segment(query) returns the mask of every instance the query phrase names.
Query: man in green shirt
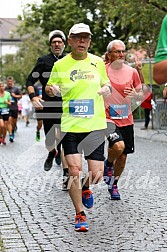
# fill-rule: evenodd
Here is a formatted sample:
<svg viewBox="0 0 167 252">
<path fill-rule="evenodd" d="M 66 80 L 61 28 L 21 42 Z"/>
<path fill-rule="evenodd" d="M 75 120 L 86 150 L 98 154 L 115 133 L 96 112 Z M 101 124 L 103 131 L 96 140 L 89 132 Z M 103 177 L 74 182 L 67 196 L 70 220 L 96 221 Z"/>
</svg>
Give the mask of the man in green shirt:
<svg viewBox="0 0 167 252">
<path fill-rule="evenodd" d="M 153 77 L 154 79 L 159 85 L 164 84 L 167 82 L 167 15 L 165 15 L 164 19 L 163 19 L 160 32 L 157 46 L 155 54 L 155 63 L 153 67 Z"/>
<path fill-rule="evenodd" d="M 107 126 L 104 106 L 103 95 L 109 95 L 111 91 L 111 87 L 107 76 L 103 59 L 87 52 L 91 41 L 91 32 L 89 26 L 82 23 L 74 25 L 69 32 L 68 43 L 71 48 L 71 53 L 65 56 L 65 57 L 54 64 L 50 77 L 45 90 L 49 96 L 54 96 L 59 93 L 61 93 L 63 104 L 63 112 L 61 122 L 61 129 L 63 136 L 63 146 L 65 155 L 69 168 L 70 179 L 68 185 L 69 193 L 76 211 L 75 226 L 75 231 L 88 231 L 88 225 L 86 222 L 86 216 L 83 210 L 82 203 L 85 207 L 90 208 L 92 207 L 94 202 L 92 192 L 89 188 L 89 185 L 93 182 L 94 184 L 99 182 L 102 178 L 104 166 L 104 130 Z M 84 156 L 88 164 L 88 172 L 87 177 L 83 180 L 81 186 L 80 178 L 82 170 L 82 152 L 84 152 Z"/>
</svg>

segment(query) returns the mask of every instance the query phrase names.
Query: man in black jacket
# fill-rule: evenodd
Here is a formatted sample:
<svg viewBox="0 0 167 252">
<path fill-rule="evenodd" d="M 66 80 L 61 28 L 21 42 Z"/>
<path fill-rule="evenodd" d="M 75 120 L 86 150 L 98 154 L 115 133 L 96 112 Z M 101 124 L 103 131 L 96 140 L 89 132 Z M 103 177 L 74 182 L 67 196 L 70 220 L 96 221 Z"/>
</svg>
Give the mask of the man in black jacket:
<svg viewBox="0 0 167 252">
<path fill-rule="evenodd" d="M 48 157 L 45 161 L 44 166 L 44 171 L 49 171 L 52 166 L 54 158 L 57 164 L 60 165 L 61 161 L 60 157 L 61 147 L 60 148 L 61 142 L 57 147 L 57 151 L 55 148 L 55 139 L 60 134 L 55 135 L 55 131 L 59 132 L 61 120 L 62 106 L 62 100 L 61 96 L 49 97 L 45 92 L 45 87 L 47 83 L 53 66 L 56 61 L 64 57 L 63 50 L 64 52 L 66 38 L 63 32 L 59 30 L 55 30 L 49 33 L 49 41 L 50 45 L 51 53 L 50 53 L 39 58 L 38 59 L 35 66 L 32 71 L 28 76 L 26 84 L 29 96 L 35 108 L 39 112 L 35 114 L 37 118 L 41 118 L 43 121 L 44 130 L 45 134 L 45 142 L 46 146 L 49 151 Z M 38 80 L 42 85 L 42 98 L 35 95 L 34 85 Z M 68 171 L 66 162 L 63 156 L 62 160 L 64 173 L 65 177 Z"/>
</svg>

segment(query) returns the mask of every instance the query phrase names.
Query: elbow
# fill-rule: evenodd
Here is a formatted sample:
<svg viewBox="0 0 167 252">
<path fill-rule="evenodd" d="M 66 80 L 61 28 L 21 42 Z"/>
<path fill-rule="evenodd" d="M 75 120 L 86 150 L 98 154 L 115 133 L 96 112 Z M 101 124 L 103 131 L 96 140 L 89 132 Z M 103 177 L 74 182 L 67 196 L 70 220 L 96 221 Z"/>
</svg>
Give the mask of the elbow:
<svg viewBox="0 0 167 252">
<path fill-rule="evenodd" d="M 164 72 L 158 64 L 155 64 L 153 67 L 153 78 L 156 83 L 160 85 L 161 85 L 167 82 L 167 78 L 166 71 Z"/>
<path fill-rule="evenodd" d="M 159 76 L 155 74 L 155 76 L 153 73 L 153 78 L 155 82 L 159 85 L 162 85 L 166 82 L 160 77 L 162 76 Z"/>
<path fill-rule="evenodd" d="M 156 73 L 158 72 L 153 70 L 153 78 L 156 83 L 160 85 L 164 84 L 163 80 L 160 74 Z"/>
</svg>

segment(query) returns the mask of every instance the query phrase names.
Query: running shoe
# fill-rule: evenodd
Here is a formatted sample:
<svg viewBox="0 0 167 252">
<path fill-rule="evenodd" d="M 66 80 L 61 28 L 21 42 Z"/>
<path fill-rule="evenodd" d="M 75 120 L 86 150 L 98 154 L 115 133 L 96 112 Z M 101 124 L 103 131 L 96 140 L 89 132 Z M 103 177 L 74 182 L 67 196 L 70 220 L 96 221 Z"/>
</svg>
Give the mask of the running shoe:
<svg viewBox="0 0 167 252">
<path fill-rule="evenodd" d="M 140 130 L 148 130 L 148 128 L 146 127 L 142 127 L 144 128 L 140 128 Z"/>
<path fill-rule="evenodd" d="M 1 143 L 4 145 L 6 145 L 6 143 L 4 139 L 1 139 Z"/>
<path fill-rule="evenodd" d="M 52 168 L 53 162 L 54 157 L 49 157 L 49 155 L 45 161 L 44 166 L 44 170 L 47 171 L 48 171 Z"/>
<path fill-rule="evenodd" d="M 110 193 L 111 197 L 111 199 L 116 200 L 120 200 L 120 194 L 119 194 L 117 185 L 112 185 L 112 187 L 110 188 L 108 188 L 108 192 Z"/>
<path fill-rule="evenodd" d="M 86 216 L 81 214 L 82 213 L 78 213 L 75 218 L 75 231 L 80 232 L 87 232 L 89 228 L 88 227 L 87 223 L 86 222 Z"/>
<path fill-rule="evenodd" d="M 0 138 L 0 145 L 2 141 L 2 138 Z"/>
<path fill-rule="evenodd" d="M 37 131 L 36 134 L 36 141 L 38 141 L 39 143 L 40 139 L 40 132 Z"/>
<path fill-rule="evenodd" d="M 60 166 L 61 164 L 61 153 L 59 151 L 55 158 L 55 160 L 56 164 Z"/>
<path fill-rule="evenodd" d="M 82 193 L 82 201 L 83 205 L 87 208 L 92 208 L 94 203 L 94 200 L 92 192 L 90 189 L 86 189 L 88 190 L 83 190 Z"/>
<path fill-rule="evenodd" d="M 13 135 L 11 135 L 9 136 L 9 140 L 12 144 L 14 141 Z"/>
<path fill-rule="evenodd" d="M 44 166 L 44 170 L 47 171 L 48 171 L 52 168 L 53 162 L 54 159 L 57 154 L 57 150 L 55 153 L 55 155 L 51 156 L 49 152 L 47 159 L 45 161 Z"/>
<path fill-rule="evenodd" d="M 11 135 L 14 140 L 15 135 L 14 132 L 14 130 L 12 130 L 12 131 L 12 135 Z"/>
<path fill-rule="evenodd" d="M 26 128 L 28 126 L 30 122 L 28 120 L 26 123 Z"/>
<path fill-rule="evenodd" d="M 106 184 L 109 185 L 113 184 L 114 176 L 113 177 L 114 170 L 113 166 L 109 167 L 106 165 L 106 159 L 104 162 L 104 168 L 103 179 Z"/>
</svg>

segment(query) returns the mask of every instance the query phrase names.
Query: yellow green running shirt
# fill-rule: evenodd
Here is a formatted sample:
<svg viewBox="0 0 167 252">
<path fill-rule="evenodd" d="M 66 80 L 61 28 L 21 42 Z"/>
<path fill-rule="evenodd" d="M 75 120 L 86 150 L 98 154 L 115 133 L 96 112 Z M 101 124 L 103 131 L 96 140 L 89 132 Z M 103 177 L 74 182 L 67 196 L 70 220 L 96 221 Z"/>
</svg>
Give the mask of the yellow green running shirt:
<svg viewBox="0 0 167 252">
<path fill-rule="evenodd" d="M 102 129 L 106 128 L 106 118 L 103 97 L 98 94 L 98 92 L 103 85 L 109 82 L 106 72 L 105 67 L 103 60 L 99 57 L 88 53 L 87 59 L 81 60 L 76 60 L 72 58 L 70 54 L 69 54 L 60 60 L 55 63 L 52 69 L 51 75 L 47 85 L 50 85 L 54 84 L 60 86 L 63 103 L 63 112 L 61 120 L 61 128 L 62 132 L 72 132 L 77 133 L 88 132 Z"/>
</svg>

